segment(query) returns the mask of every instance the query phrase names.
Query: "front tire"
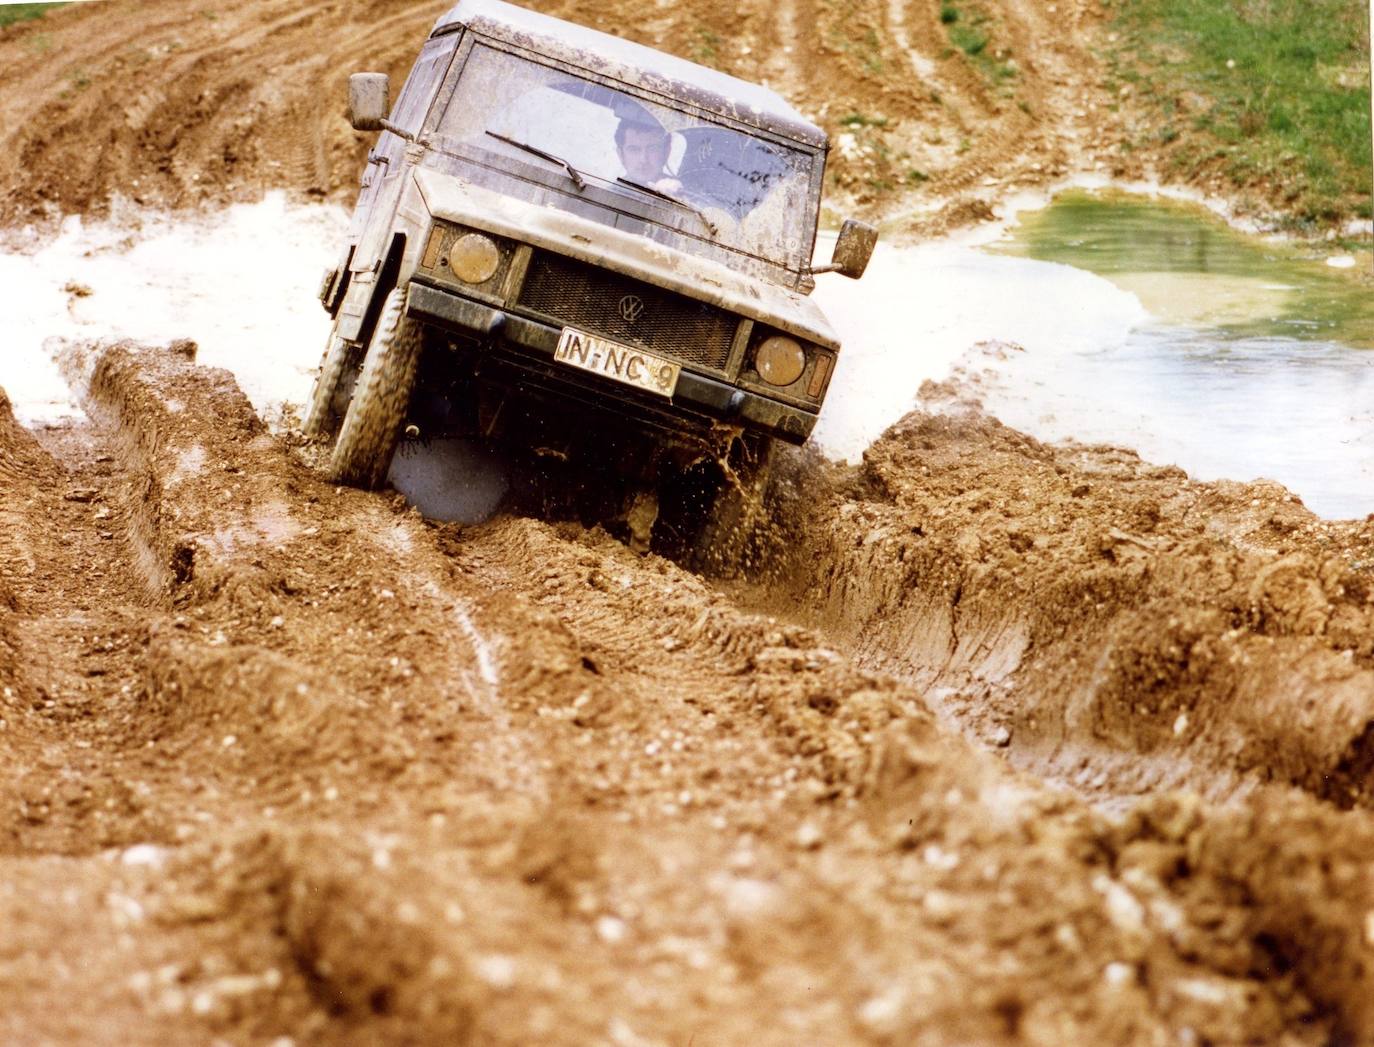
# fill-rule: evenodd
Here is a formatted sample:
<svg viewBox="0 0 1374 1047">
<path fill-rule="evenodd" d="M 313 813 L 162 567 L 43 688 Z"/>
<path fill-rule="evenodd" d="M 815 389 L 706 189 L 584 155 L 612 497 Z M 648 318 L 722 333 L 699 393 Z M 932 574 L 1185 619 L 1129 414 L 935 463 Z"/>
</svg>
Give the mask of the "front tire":
<svg viewBox="0 0 1374 1047">
<path fill-rule="evenodd" d="M 386 477 L 406 415 L 415 383 L 422 341 L 420 326 L 404 316 L 406 293 L 404 288 L 395 288 L 386 297 L 334 449 L 330 472 L 336 482 L 369 489 L 378 488 Z"/>
<path fill-rule="evenodd" d="M 312 390 L 303 427 L 304 435 L 310 439 L 327 439 L 335 434 L 340 423 L 334 402 L 343 384 L 353 347 L 338 334 L 337 326 L 333 329 Z"/>
</svg>

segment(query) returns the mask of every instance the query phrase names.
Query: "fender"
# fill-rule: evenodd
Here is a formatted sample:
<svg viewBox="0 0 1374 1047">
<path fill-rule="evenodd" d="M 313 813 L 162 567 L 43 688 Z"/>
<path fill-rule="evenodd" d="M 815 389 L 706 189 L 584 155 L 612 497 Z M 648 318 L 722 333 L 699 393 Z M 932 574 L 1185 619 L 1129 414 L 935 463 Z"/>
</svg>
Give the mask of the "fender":
<svg viewBox="0 0 1374 1047">
<path fill-rule="evenodd" d="M 348 245 L 345 249 L 341 262 L 338 266 L 325 272 L 318 295 L 326 312 L 333 316 L 337 314 L 349 286 L 351 274 L 349 268 L 354 249 L 353 245 Z"/>
<path fill-rule="evenodd" d="M 346 340 L 366 344 L 370 338 L 381 304 L 389 290 L 397 284 L 407 246 L 407 236 L 398 231 L 393 236 L 380 270 L 376 272 L 353 272 L 346 275 L 347 289 L 343 296 L 337 318 L 339 335 Z"/>
</svg>

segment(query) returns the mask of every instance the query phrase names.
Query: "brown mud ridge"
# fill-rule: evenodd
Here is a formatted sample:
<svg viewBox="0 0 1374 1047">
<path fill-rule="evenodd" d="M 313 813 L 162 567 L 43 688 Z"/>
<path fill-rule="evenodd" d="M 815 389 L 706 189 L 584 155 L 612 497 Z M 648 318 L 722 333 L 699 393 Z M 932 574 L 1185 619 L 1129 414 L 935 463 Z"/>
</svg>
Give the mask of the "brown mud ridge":
<svg viewBox="0 0 1374 1047">
<path fill-rule="evenodd" d="M 802 469 L 776 513 L 786 553 L 732 597 L 660 557 L 635 555 L 597 530 L 508 516 L 468 529 L 425 522 L 396 498 L 331 487 L 260 423 L 228 373 L 196 366 L 190 344 L 163 349 L 69 345 L 66 368 L 85 387 L 90 424 L 28 433 L 0 399 L 0 755 L 0 1043 L 150 1043 L 794 1044 L 1361 1043 L 1373 1040 L 1374 824 L 1365 801 L 1371 653 L 1370 525 L 1321 525 L 1274 487 L 1196 484 L 1116 451 L 1046 448 L 983 417 L 912 416 L 881 439 L 861 470 Z M 1110 763 L 1139 772 L 1074 792 L 1043 783 Z M 740 608 L 742 601 L 787 611 L 772 618 Z"/>
<path fill-rule="evenodd" d="M 1118 447 L 1042 444 L 974 410 L 909 415 L 869 450 L 857 474 L 803 462 L 779 497 L 777 548 L 767 585 L 744 595 L 759 607 L 792 608 L 849 648 L 864 666 L 894 674 L 924 691 L 945 716 L 988 744 L 1014 737 L 1013 763 L 1091 794 L 1119 797 L 1183 786 L 1220 799 L 1270 781 L 1294 785 L 1343 806 L 1374 806 L 1374 523 L 1321 521 L 1277 483 L 1196 483 L 1175 467 L 1159 468 Z"/>
<path fill-rule="evenodd" d="M 352 132 L 344 116 L 347 74 L 366 69 L 386 71 L 397 91 L 431 26 L 450 0 L 402 5 L 376 0 L 332 4 L 313 0 L 264 0 L 225 4 L 220 0 L 118 0 L 67 6 L 0 32 L 0 226 L 66 214 L 101 215 L 115 195 L 149 207 L 179 208 L 258 199 L 266 187 L 352 204 L 372 136 Z M 772 86 L 831 133 L 830 205 L 838 211 L 853 207 L 900 230 L 926 233 L 991 217 L 990 205 L 1012 188 L 1044 185 L 1100 159 L 1115 175 L 1139 175 L 1141 160 L 1115 150 L 1120 135 L 1093 41 L 1103 9 L 1091 0 L 992 0 L 979 6 L 987 13 L 985 59 L 999 63 L 996 76 L 951 44 L 939 0 L 865 0 L 839 5 L 822 0 L 689 0 L 648 8 L 636 0 L 546 0 L 528 5 Z"/>
</svg>

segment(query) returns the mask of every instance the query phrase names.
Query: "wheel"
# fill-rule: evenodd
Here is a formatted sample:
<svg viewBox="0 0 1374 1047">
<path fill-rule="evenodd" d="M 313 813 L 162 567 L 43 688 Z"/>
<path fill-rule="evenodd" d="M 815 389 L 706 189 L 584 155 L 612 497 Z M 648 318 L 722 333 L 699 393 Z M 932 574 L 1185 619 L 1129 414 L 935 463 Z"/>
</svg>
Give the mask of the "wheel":
<svg viewBox="0 0 1374 1047">
<path fill-rule="evenodd" d="M 303 427 L 304 434 L 311 439 L 326 439 L 334 435 L 339 426 L 339 412 L 335 402 L 343 385 L 354 346 L 337 335 L 337 327 L 331 332 L 326 350 L 313 386 Z"/>
<path fill-rule="evenodd" d="M 764 499 L 770 475 L 773 443 L 770 437 L 749 433 L 736 438 L 720 471 L 720 478 L 707 504 L 690 556 L 692 566 L 699 571 L 722 577 L 735 576 L 747 565 L 753 538 L 765 517 Z"/>
<path fill-rule="evenodd" d="M 421 346 L 420 326 L 404 316 L 406 294 L 404 288 L 395 288 L 385 298 L 356 386 L 339 432 L 331 463 L 331 476 L 337 482 L 365 488 L 377 488 L 385 479 L 407 411 L 416 378 Z"/>
</svg>

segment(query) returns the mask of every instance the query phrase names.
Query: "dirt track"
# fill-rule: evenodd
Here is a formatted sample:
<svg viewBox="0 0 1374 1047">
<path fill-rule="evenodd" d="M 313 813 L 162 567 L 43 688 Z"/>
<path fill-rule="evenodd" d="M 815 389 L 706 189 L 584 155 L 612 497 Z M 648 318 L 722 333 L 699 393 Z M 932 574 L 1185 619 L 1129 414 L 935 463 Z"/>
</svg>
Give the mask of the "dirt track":
<svg viewBox="0 0 1374 1047">
<path fill-rule="evenodd" d="M 115 0 L 54 11 L 43 19 L 0 31 L 0 223 L 41 220 L 54 206 L 65 213 L 100 213 L 113 193 L 146 205 L 176 208 L 257 198 L 266 185 L 352 204 L 370 138 L 352 131 L 343 118 L 347 74 L 366 68 L 387 71 L 398 89 L 430 25 L 450 5 L 444 0 L 409 5 L 273 0 L 228 4 L 198 0 L 170 5 L 152 0 Z M 1051 9 L 1031 0 L 991 4 L 988 53 L 1016 61 L 1016 76 L 997 85 L 949 44 L 937 0 L 870 0 L 837 6 L 823 0 L 745 1 L 692 0 L 653 7 L 625 0 L 586 5 L 563 0 L 537 6 L 775 87 L 836 137 L 828 174 L 835 209 L 844 201 L 900 231 L 925 233 L 990 214 L 989 203 L 1015 186 L 1041 185 L 1081 166 L 1115 140 L 1114 118 L 1098 89 L 1100 74 L 1090 35 L 1101 12 L 1088 0 L 1062 0 Z"/>
<path fill-rule="evenodd" d="M 1164 781 L 1232 795 L 1243 773 L 1329 791 L 1331 770 L 1369 762 L 1356 716 L 1304 734 L 1302 698 L 1360 706 L 1369 696 L 1369 586 L 1342 559 L 1369 531 L 1335 527 L 1305 536 L 1310 518 L 1273 491 L 1192 485 L 1112 451 L 1053 452 L 981 418 L 914 417 L 882 440 L 861 472 L 803 471 L 808 514 L 780 512 L 812 538 L 772 577 L 729 599 L 697 577 L 581 528 L 507 517 L 473 530 L 430 525 L 387 498 L 329 487 L 263 428 L 230 378 L 170 350 L 69 346 L 69 372 L 89 375 L 92 427 L 28 434 L 5 416 L 0 429 L 4 844 L 4 1042 L 270 1042 L 688 1042 L 1177 1042 L 1184 1027 L 1213 1042 L 1374 1036 L 1367 992 L 1370 822 L 1358 789 L 1326 803 L 1299 788 L 1248 785 L 1242 802 L 1215 808 L 1189 793 L 1155 793 L 1120 819 L 1035 779 L 1092 768 L 1085 794 L 1133 792 Z M 943 715 L 984 737 L 1009 724 L 1012 769 L 941 724 Z M 1225 561 L 1225 583 L 1178 596 L 1186 557 Z M 817 631 L 739 609 L 766 600 L 809 609 Z M 1092 682 L 1076 667 L 1089 644 L 1099 652 Z M 1216 609 L 1249 593 L 1238 622 Z M 1068 628 L 1083 593 L 1099 602 Z M 1199 727 L 1175 733 L 1177 708 Z"/>
<path fill-rule="evenodd" d="M 862 664 L 892 673 L 926 690 L 953 722 L 987 742 L 1002 728 L 1016 737 L 1013 762 L 1091 795 L 1127 796 L 1179 785 L 1222 799 L 1266 781 L 1291 782 L 1346 806 L 1368 803 L 1369 726 L 1374 719 L 1374 524 L 1319 521 L 1278 484 L 1193 483 L 1180 469 L 1153 467 L 1131 452 L 1109 447 L 1047 447 L 978 413 L 956 410 L 950 416 L 915 414 L 892 428 L 869 452 L 858 476 L 838 478 L 803 468 L 777 511 L 788 551 L 757 599 L 759 606 L 796 607 L 830 635 L 846 640 Z"/>
<path fill-rule="evenodd" d="M 1322 523 L 1274 485 L 1199 484 L 1113 448 L 1046 447 L 974 411 L 913 415 L 884 435 L 857 470 L 792 456 L 773 497 L 774 528 L 749 579 L 716 584 L 578 526 L 510 516 L 468 529 L 425 522 L 398 500 L 329 486 L 311 466 L 313 450 L 268 433 L 228 374 L 195 365 L 193 348 L 69 344 L 63 362 L 92 422 L 29 433 L 0 398 L 0 1015 L 0 1043 L 204 1043 L 779 1044 L 1374 1043 L 1371 769 L 1374 762 L 1374 522 Z M 28 63 L 0 62 L 7 215 L 25 216 L 44 201 L 86 212 L 135 178 L 147 203 L 198 205 L 282 184 L 338 195 L 352 179 L 359 144 L 306 88 L 376 61 L 398 74 L 436 10 L 281 3 L 220 10 L 123 3 L 68 10 L 0 40 L 0 54 L 26 54 L 40 31 L 89 88 Z M 934 60 L 936 4 L 876 5 L 852 22 L 823 4 L 747 5 L 723 20 L 703 0 L 626 29 L 690 55 L 703 27 L 752 47 L 723 63 L 814 101 L 792 69 L 828 70 L 841 88 L 830 114 L 883 99 L 864 56 L 833 42 L 786 62 L 803 26 L 880 25 L 882 43 Z M 1063 130 L 1010 105 L 982 148 L 947 157 L 934 222 L 962 214 L 964 188 L 1048 171 Z M 1051 112 L 1070 113 L 1086 81 L 1076 45 L 1053 44 L 1037 64 Z M 994 121 L 996 102 L 956 83 L 934 120 Z M 1056 37 L 1035 5 L 1005 4 L 1002 22 L 1029 42 Z M 110 73 L 132 84 L 111 121 Z M 277 169 L 264 143 L 303 143 Z M 997 161 L 996 133 L 1024 143 Z"/>
</svg>

